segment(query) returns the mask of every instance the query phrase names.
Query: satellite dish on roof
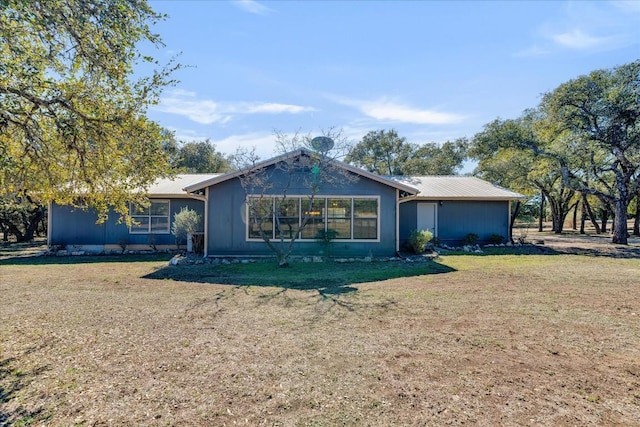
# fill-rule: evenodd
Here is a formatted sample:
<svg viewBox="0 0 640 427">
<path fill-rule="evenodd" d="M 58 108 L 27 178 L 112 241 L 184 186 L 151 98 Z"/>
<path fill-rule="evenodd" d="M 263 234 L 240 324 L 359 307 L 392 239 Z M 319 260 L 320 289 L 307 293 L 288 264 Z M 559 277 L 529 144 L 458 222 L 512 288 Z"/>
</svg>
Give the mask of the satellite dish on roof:
<svg viewBox="0 0 640 427">
<path fill-rule="evenodd" d="M 319 136 L 311 139 L 311 145 L 315 150 L 320 152 L 325 153 L 332 149 L 334 145 L 334 142 L 332 138 L 324 136 Z"/>
</svg>

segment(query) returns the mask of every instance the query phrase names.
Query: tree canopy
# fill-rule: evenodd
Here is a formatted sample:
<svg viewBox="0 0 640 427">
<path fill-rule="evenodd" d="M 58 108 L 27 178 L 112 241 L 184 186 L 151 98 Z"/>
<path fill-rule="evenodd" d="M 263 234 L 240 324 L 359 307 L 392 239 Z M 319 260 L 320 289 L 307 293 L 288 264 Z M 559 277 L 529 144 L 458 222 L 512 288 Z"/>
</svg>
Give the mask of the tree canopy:
<svg viewBox="0 0 640 427">
<path fill-rule="evenodd" d="M 640 166 L 640 60 L 627 64 L 607 70 L 598 70 L 565 83 L 543 97 L 542 106 L 547 112 L 552 122 L 556 124 L 555 136 L 566 140 L 572 151 L 581 153 L 580 162 L 571 162 L 564 153 L 559 153 L 563 158 L 562 172 L 566 181 L 575 189 L 598 196 L 613 206 L 615 212 L 613 242 L 627 244 L 627 208 L 636 191 Z"/>
<path fill-rule="evenodd" d="M 638 196 L 638 181 L 640 173 L 640 60 L 614 68 L 594 71 L 567 82 L 545 95 L 536 109 L 525 111 L 520 118 L 513 120 L 495 120 L 473 138 L 470 154 L 480 162 L 475 174 L 526 193 L 537 187 L 549 199 L 554 217 L 554 230 L 560 231 L 570 202 L 576 192 L 582 193 L 582 203 L 589 212 L 586 195 L 596 196 L 604 206 L 603 211 L 611 210 L 614 214 L 613 243 L 627 244 L 627 210 L 632 199 Z"/>
<path fill-rule="evenodd" d="M 464 138 L 453 141 L 448 141 L 442 144 L 430 143 L 419 145 L 407 142 L 406 138 L 399 136 L 394 129 L 388 131 L 384 130 L 372 131 L 366 134 L 359 143 L 352 147 L 345 158 L 346 162 L 380 175 L 452 175 L 458 173 L 467 157 L 468 141 Z"/>
<path fill-rule="evenodd" d="M 169 157 L 172 170 L 179 173 L 222 173 L 231 171 L 231 159 L 216 150 L 216 146 L 209 139 L 201 141 L 177 142 L 171 138 L 163 143 L 165 151 Z"/>
<path fill-rule="evenodd" d="M 145 196 L 138 190 L 146 188 L 167 172 L 167 159 L 162 149 L 161 128 L 146 117 L 147 106 L 157 101 L 161 89 L 171 83 L 170 74 L 176 67 L 172 62 L 144 77 L 134 78 L 134 71 L 145 64 L 158 65 L 151 57 L 141 55 L 137 47 L 141 42 L 161 47 L 160 37 L 151 31 L 151 26 L 163 17 L 152 10 L 144 0 L 53 0 L 42 2 L 3 0 L 0 4 L 0 151 L 0 191 L 2 195 L 27 194 L 43 203 L 49 200 L 95 208 L 103 217 L 111 206 L 122 215 L 128 215 L 127 201 Z"/>
</svg>

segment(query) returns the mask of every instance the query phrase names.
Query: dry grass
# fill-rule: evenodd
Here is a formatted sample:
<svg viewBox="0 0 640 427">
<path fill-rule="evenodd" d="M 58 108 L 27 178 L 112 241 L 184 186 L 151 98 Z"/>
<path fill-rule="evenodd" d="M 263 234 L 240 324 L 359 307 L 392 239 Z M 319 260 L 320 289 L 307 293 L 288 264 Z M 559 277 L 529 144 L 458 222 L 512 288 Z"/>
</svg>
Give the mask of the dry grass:
<svg viewBox="0 0 640 427">
<path fill-rule="evenodd" d="M 339 283 L 323 288 L 324 272 L 311 279 L 308 287 L 268 285 L 260 286 L 199 283 L 181 267 L 165 268 L 166 262 L 158 259 L 105 259 L 98 262 L 51 263 L 47 262 L 0 263 L 0 425 L 344 425 L 636 425 L 640 419 L 640 260 L 572 255 L 514 255 L 466 256 L 442 256 L 439 266 L 409 271 L 393 279 L 368 283 Z M 234 267 L 208 266 L 199 269 L 200 276 L 233 283 Z"/>
</svg>

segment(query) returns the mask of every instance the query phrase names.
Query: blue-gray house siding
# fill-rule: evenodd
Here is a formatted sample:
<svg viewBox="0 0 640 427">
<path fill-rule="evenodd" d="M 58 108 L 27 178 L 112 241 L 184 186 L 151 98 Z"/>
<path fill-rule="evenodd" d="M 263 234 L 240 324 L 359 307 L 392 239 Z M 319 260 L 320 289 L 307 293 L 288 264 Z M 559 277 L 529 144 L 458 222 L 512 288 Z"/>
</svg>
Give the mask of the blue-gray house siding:
<svg viewBox="0 0 640 427">
<path fill-rule="evenodd" d="M 437 226 L 436 235 L 441 242 L 451 245 L 461 244 L 465 237 L 471 233 L 478 235 L 480 244 L 488 242 L 490 236 L 494 234 L 502 236 L 505 240 L 509 238 L 510 218 L 510 203 L 507 199 L 502 201 L 449 200 L 436 201 L 424 200 L 413 200 L 400 204 L 400 239 L 401 245 L 405 244 L 410 233 L 417 228 L 418 220 L 418 203 L 436 203 Z"/>
<path fill-rule="evenodd" d="M 245 192 L 238 177 L 210 186 L 207 189 L 209 204 L 208 208 L 207 253 L 210 256 L 239 255 L 253 254 L 258 255 L 274 255 L 263 241 L 247 238 L 247 210 L 245 200 Z M 397 238 L 396 233 L 397 189 L 362 176 L 355 180 L 339 185 L 324 185 L 315 197 L 321 198 L 333 196 L 356 197 L 370 197 L 378 199 L 378 239 L 369 241 L 355 240 L 334 240 L 331 244 L 331 254 L 337 256 L 362 256 L 370 253 L 375 256 L 393 255 L 396 251 Z M 315 240 L 300 240 L 295 242 L 293 254 L 304 255 L 323 255 L 323 246 Z M 296 187 L 295 183 L 287 189 L 287 195 L 305 197 L 309 195 L 308 187 Z M 280 196 L 283 187 L 276 184 L 268 191 L 269 195 Z M 273 182 L 279 180 L 277 172 L 271 178 Z M 261 190 L 257 189 L 252 194 L 260 194 Z"/>
<path fill-rule="evenodd" d="M 124 246 L 133 249 L 150 249 L 154 247 L 174 248 L 176 244 L 175 236 L 169 232 L 165 233 L 132 233 L 126 224 L 118 222 L 119 215 L 112 211 L 105 222 L 100 224 L 97 223 L 98 217 L 94 211 L 52 203 L 50 207 L 49 244 L 59 246 L 80 246 L 88 250 L 99 251 L 113 249 Z M 162 198 L 169 201 L 169 220 L 171 224 L 175 214 L 185 207 L 195 211 L 204 217 L 204 203 L 199 200 L 188 198 Z"/>
</svg>

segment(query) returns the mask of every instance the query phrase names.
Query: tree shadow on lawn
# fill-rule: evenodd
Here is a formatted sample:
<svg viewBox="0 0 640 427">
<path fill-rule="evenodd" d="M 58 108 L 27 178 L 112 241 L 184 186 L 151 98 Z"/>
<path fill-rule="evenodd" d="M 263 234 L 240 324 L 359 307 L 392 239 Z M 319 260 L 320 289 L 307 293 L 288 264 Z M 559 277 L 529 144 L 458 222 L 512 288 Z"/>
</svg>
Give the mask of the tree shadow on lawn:
<svg viewBox="0 0 640 427">
<path fill-rule="evenodd" d="M 525 244 L 521 246 L 503 247 L 483 247 L 481 253 L 447 250 L 441 251 L 440 255 L 488 256 L 505 255 L 580 255 L 598 257 L 621 258 L 640 258 L 640 247 L 610 244 L 610 246 L 599 247 L 591 246 L 587 244 L 582 245 L 576 244 L 577 245 L 548 246 L 533 244 Z"/>
<path fill-rule="evenodd" d="M 245 264 L 214 264 L 165 266 L 143 277 L 148 279 L 245 286 L 271 287 L 296 290 L 316 290 L 322 295 L 338 295 L 356 291 L 354 284 L 380 281 L 406 277 L 448 273 L 456 270 L 435 261 L 409 262 L 388 261 L 390 262 L 316 263 L 295 263 L 285 268 L 279 268 L 273 263 L 261 262 Z"/>
<path fill-rule="evenodd" d="M 8 410 L 7 406 L 10 401 L 15 398 L 17 393 L 34 381 L 36 381 L 41 374 L 49 370 L 48 366 L 43 366 L 29 370 L 23 370 L 16 366 L 20 361 L 13 357 L 8 357 L 0 360 L 0 427 L 7 427 L 11 425 L 27 425 L 38 420 L 42 421 L 47 419 L 48 417 L 43 408 L 28 409 L 20 405 L 14 409 Z M 24 352 L 23 357 L 38 350 L 43 347 L 33 347 Z"/>
<path fill-rule="evenodd" d="M 5 265 L 60 265 L 83 264 L 106 263 L 126 263 L 143 262 L 168 261 L 175 254 L 169 253 L 155 253 L 151 254 L 128 254 L 92 255 L 70 256 L 59 256 L 39 255 L 19 256 L 0 258 L 0 266 Z"/>
</svg>

